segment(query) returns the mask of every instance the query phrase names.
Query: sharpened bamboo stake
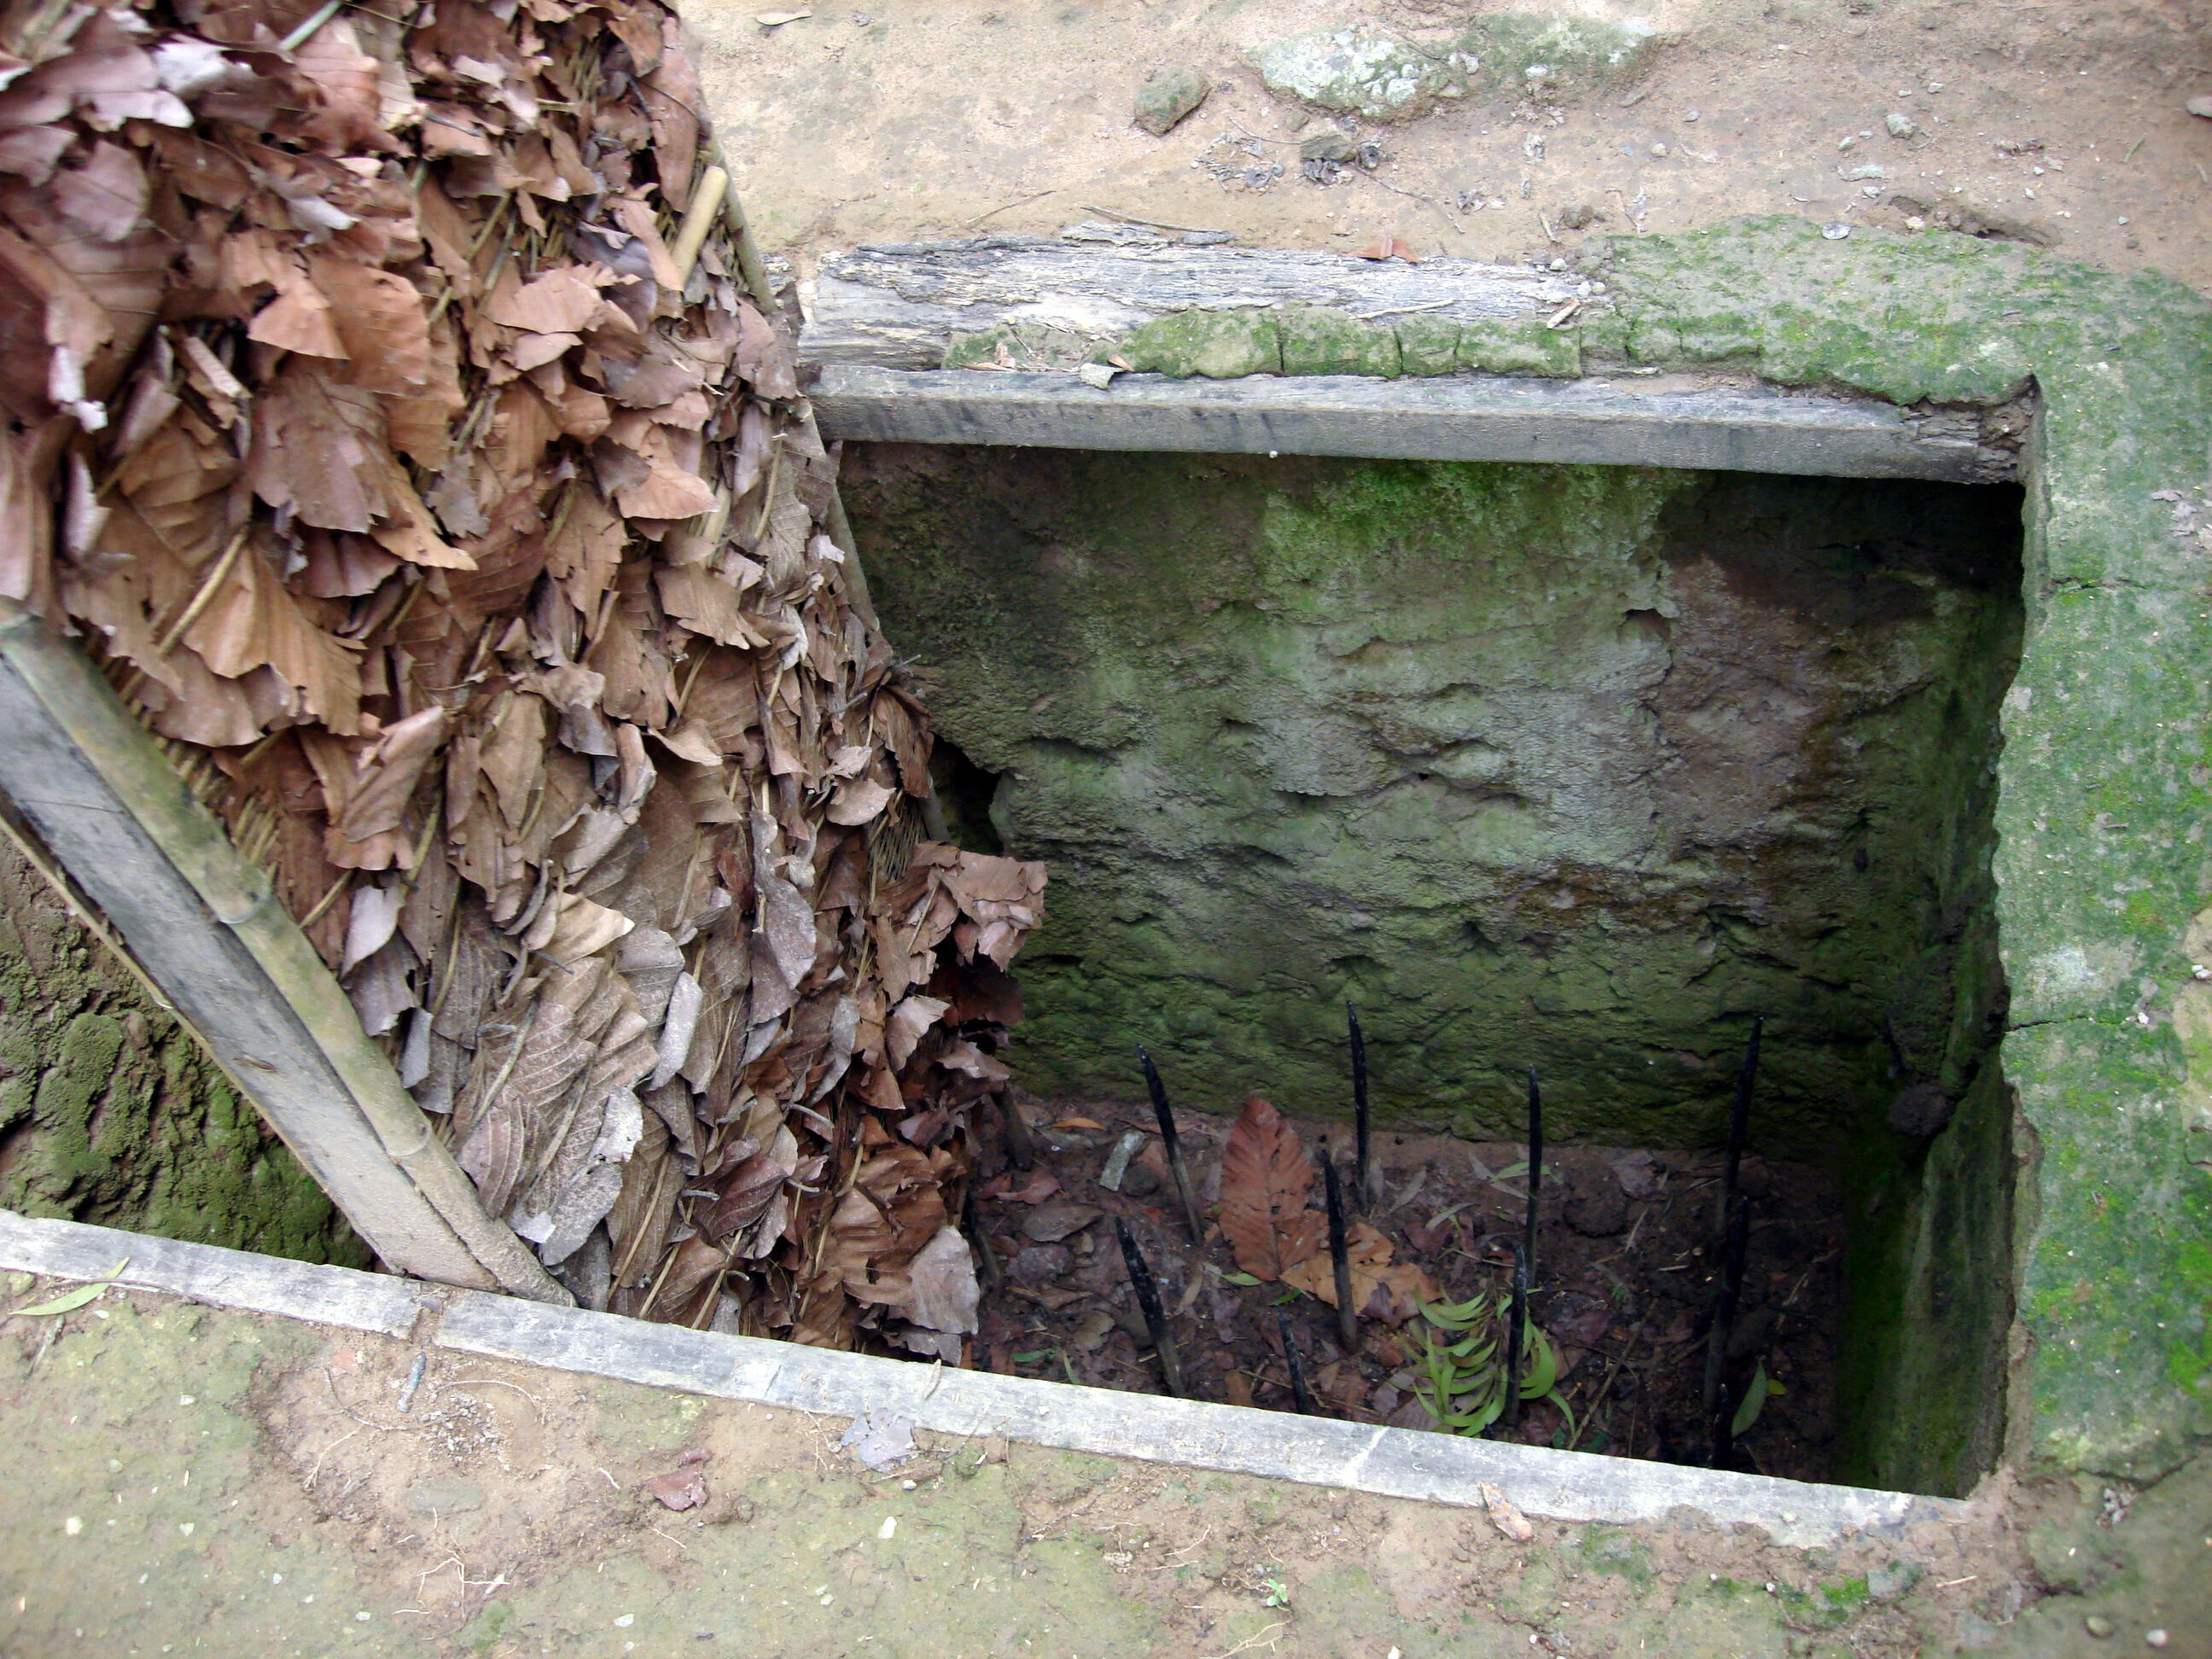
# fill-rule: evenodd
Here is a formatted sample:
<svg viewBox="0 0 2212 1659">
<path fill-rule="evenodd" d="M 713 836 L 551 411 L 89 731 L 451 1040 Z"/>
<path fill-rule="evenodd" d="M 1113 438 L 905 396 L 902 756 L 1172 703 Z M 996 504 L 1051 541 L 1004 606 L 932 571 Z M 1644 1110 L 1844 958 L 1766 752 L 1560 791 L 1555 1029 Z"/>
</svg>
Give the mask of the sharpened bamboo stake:
<svg viewBox="0 0 2212 1659">
<path fill-rule="evenodd" d="M 1116 1216 L 1115 1225 L 1120 1248 L 1150 1339 L 1159 1360 L 1167 1393 L 1179 1397 L 1188 1397 L 1179 1358 L 1156 1283 L 1142 1252 L 1125 1221 Z"/>
<path fill-rule="evenodd" d="M 1328 1242 L 1337 1304 L 1338 1328 L 1341 1346 L 1348 1356 L 1358 1348 L 1358 1321 L 1353 1301 L 1343 1200 L 1334 1159 L 1324 1146 L 1322 1163 Z"/>
<path fill-rule="evenodd" d="M 1291 1322 L 1285 1310 L 1277 1309 L 1277 1317 L 1279 1334 L 1289 1374 L 1295 1408 L 1301 1414 L 1319 1416 L 1322 1414 L 1309 1385 L 1302 1357 L 1296 1343 Z"/>
<path fill-rule="evenodd" d="M 1524 1224 L 1523 1261 L 1527 1276 L 1532 1282 L 1535 1273 L 1538 1205 L 1542 1170 L 1543 1145 L 1541 1102 L 1536 1068 L 1533 1064 L 1528 1067 L 1527 1085 L 1528 1133 L 1528 1195 Z"/>
<path fill-rule="evenodd" d="M 1356 1011 L 1348 1000 L 1346 1006 L 1353 1085 L 1356 1141 L 1355 1197 L 1358 1208 L 1372 1213 L 1380 1210 L 1383 1196 L 1381 1175 L 1371 1157 L 1367 1059 L 1364 1036 Z"/>
<path fill-rule="evenodd" d="M 1740 1170 L 1763 1033 L 1763 1018 L 1755 1015 L 1740 1070 L 1732 1107 L 1723 1164 L 1717 1238 L 1722 1252 L 1722 1285 L 1710 1338 L 1701 1393 L 1701 1403 L 1709 1418 L 1716 1417 L 1723 1408 L 1722 1379 L 1745 1262 L 1747 1227 L 1737 1195 Z M 1716 1428 L 1715 1461 L 1724 1455 L 1725 1422 Z"/>
<path fill-rule="evenodd" d="M 1148 1053 L 1140 1046 L 1138 1055 L 1164 1143 L 1164 1150 L 1182 1211 L 1194 1243 L 1204 1243 L 1205 1231 L 1164 1085 Z"/>
<path fill-rule="evenodd" d="M 1508 1432 L 1518 1428 L 1522 1414 L 1522 1377 L 1524 1357 L 1522 1339 L 1526 1321 L 1529 1279 L 1528 1260 L 1517 1240 L 1513 1246 L 1513 1265 L 1506 1352 L 1505 1395 L 1499 1425 Z"/>
</svg>

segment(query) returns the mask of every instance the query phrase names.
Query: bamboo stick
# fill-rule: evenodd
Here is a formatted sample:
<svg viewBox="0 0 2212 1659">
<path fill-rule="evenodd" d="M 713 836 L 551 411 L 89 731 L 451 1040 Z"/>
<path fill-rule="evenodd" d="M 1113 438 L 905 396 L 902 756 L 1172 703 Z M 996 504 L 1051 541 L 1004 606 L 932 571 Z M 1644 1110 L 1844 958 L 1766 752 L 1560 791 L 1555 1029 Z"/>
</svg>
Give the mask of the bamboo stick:
<svg viewBox="0 0 2212 1659">
<path fill-rule="evenodd" d="M 1164 1150 L 1186 1222 L 1194 1243 L 1203 1243 L 1205 1232 L 1189 1173 L 1185 1161 L 1170 1103 L 1163 1082 L 1148 1053 L 1140 1046 L 1138 1055 L 1164 1143 Z"/>
<path fill-rule="evenodd" d="M 1337 1319 L 1340 1344 L 1347 1356 L 1358 1351 L 1359 1337 L 1358 1316 L 1353 1303 L 1352 1278 L 1349 1266 L 1344 1205 L 1334 1158 L 1324 1147 L 1322 1163 L 1329 1252 L 1337 1299 Z"/>
<path fill-rule="evenodd" d="M 1156 1283 L 1144 1255 L 1125 1221 L 1116 1216 L 1115 1225 L 1120 1248 L 1151 1341 L 1159 1359 L 1166 1392 L 1178 1397 L 1188 1397 L 1179 1358 Z"/>
<path fill-rule="evenodd" d="M 1528 1278 L 1533 1282 L 1535 1272 L 1537 1241 L 1537 1216 L 1542 1169 L 1543 1144 L 1541 1101 L 1536 1067 L 1532 1064 L 1528 1068 L 1527 1084 L 1528 1139 L 1528 1194 L 1524 1225 L 1523 1263 Z"/>
<path fill-rule="evenodd" d="M 1513 1244 L 1513 1262 L 1506 1350 L 1505 1396 L 1499 1423 L 1508 1433 L 1518 1428 L 1522 1414 L 1522 1376 L 1523 1365 L 1523 1340 L 1529 1283 L 1528 1260 L 1518 1240 Z"/>
<path fill-rule="evenodd" d="M 1371 1157 L 1367 1059 L 1364 1037 L 1356 1011 L 1348 1000 L 1346 1006 L 1353 1085 L 1356 1142 L 1355 1199 L 1361 1210 L 1372 1212 L 1379 1210 L 1383 1198 L 1380 1172 Z"/>
<path fill-rule="evenodd" d="M 485 1213 L 473 1187 L 400 1084 L 389 1060 L 367 1036 L 343 992 L 275 895 L 265 873 L 240 858 L 217 820 L 194 796 L 90 661 L 19 604 L 0 599 L 0 658 L 12 676 L 8 691 L 19 765 L 29 769 L 40 742 L 114 803 L 110 824 L 60 813 L 24 769 L 10 789 L 73 876 L 115 917 L 127 881 L 180 880 L 211 916 L 204 924 L 210 963 L 234 963 L 242 983 L 162 982 L 170 1002 L 220 1008 L 234 1020 L 240 998 L 260 1006 L 273 1037 L 296 1029 L 307 1046 L 289 1076 L 265 1058 L 218 1056 L 371 1243 L 395 1267 L 440 1277 L 563 1304 L 572 1301 L 513 1231 Z M 316 1136 L 348 1134 L 347 1121 L 359 1121 L 398 1183 L 309 1154 Z M 135 872 L 109 866 L 141 844 L 161 862 Z M 121 928 L 137 954 L 149 955 L 149 944 Z M 284 1085 L 258 1079 L 253 1066 L 264 1066 Z M 422 1209 L 413 1212 L 401 1194 L 412 1192 Z M 330 1088 L 315 1082 L 318 1067 L 327 1067 Z"/>
<path fill-rule="evenodd" d="M 711 165 L 701 174 L 671 250 L 671 258 L 687 283 L 731 183 L 729 172 L 720 165 Z"/>
<path fill-rule="evenodd" d="M 1295 1409 L 1301 1414 L 1318 1416 L 1322 1414 L 1309 1385 L 1301 1353 L 1297 1346 L 1291 1322 L 1285 1310 L 1278 1308 L 1276 1316 L 1290 1379 Z"/>
<path fill-rule="evenodd" d="M 1716 1241 L 1722 1258 L 1722 1284 L 1710 1337 L 1701 1392 L 1702 1407 L 1710 1419 L 1721 1408 L 1723 1371 L 1744 1267 L 1743 1245 L 1748 1233 L 1738 1225 L 1738 1187 L 1741 1152 L 1745 1141 L 1763 1031 L 1763 1018 L 1755 1015 L 1740 1070 L 1730 1115 L 1720 1194 Z"/>
</svg>

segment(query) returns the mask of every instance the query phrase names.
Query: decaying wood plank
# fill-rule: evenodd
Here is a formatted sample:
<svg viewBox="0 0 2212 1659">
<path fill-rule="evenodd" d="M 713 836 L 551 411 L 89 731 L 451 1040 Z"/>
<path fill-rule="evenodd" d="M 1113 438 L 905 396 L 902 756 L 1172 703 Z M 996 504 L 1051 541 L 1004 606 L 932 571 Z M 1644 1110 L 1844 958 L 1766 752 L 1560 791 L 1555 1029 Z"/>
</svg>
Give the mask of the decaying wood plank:
<svg viewBox="0 0 2212 1659">
<path fill-rule="evenodd" d="M 1187 310 L 1237 311 L 1297 302 L 1378 319 L 1425 314 L 1461 322 L 1501 321 L 1552 313 L 1576 293 L 1579 278 L 1444 257 L 1414 265 L 1397 260 L 1372 261 L 1330 252 L 1172 246 L 1097 246 L 1026 237 L 989 237 L 963 241 L 866 246 L 826 258 L 803 295 L 807 312 L 799 354 L 807 363 L 920 370 L 939 368 L 951 337 L 1009 323 L 1031 324 L 1093 340 L 1110 340 L 1158 316 Z"/>
<path fill-rule="evenodd" d="M 1329 376 L 1195 381 L 1127 374 L 1097 390 L 1067 374 L 975 371 L 899 371 L 841 365 L 824 368 L 811 395 L 824 438 L 872 441 L 1615 465 L 1983 483 L 2017 477 L 2016 454 L 1984 438 L 1972 415 L 1921 416 L 1885 403 L 1678 380 L 1597 380 L 1547 381 L 1473 375 L 1395 380 Z"/>
<path fill-rule="evenodd" d="M 18 605 L 0 600 L 0 791 L 109 921 L 132 957 L 387 1265 L 425 1279 L 562 1302 L 570 1300 L 508 1229 L 484 1213 L 472 1187 L 361 1028 L 346 996 L 273 894 L 264 873 L 244 860 L 89 662 Z"/>
</svg>

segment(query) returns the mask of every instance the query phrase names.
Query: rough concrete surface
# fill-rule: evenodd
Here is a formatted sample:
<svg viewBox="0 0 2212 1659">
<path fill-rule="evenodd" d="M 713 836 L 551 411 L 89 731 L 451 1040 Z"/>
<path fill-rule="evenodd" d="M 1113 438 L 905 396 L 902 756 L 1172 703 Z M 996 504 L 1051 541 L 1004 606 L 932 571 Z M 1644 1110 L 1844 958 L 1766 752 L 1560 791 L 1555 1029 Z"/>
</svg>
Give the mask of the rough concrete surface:
<svg viewBox="0 0 2212 1659">
<path fill-rule="evenodd" d="M 2168 1654 L 2209 1653 L 2205 1480 L 2184 1474 L 2153 1488 L 1998 1488 L 1955 1519 L 1805 1552 L 1686 1522 L 1621 1528 L 1540 1522 L 1517 1544 L 1480 1513 L 975 1439 L 932 1439 L 897 1468 L 872 1474 L 839 1445 L 846 1422 L 646 1389 L 137 1292 L 113 1292 L 81 1310 L 0 1322 L 0 1650 L 12 1659 L 58 1654 L 816 1655 L 1326 1656 L 1761 1655 L 2081 1654 L 2087 1616 L 2112 1622 L 2115 1652 L 2143 1651 L 2147 1631 L 2168 1632 Z M 1 1289 L 15 1309 L 65 1287 L 15 1274 Z M 702 1498 L 681 1512 L 663 1506 L 648 1483 L 681 1499 L 696 1481 Z"/>
</svg>

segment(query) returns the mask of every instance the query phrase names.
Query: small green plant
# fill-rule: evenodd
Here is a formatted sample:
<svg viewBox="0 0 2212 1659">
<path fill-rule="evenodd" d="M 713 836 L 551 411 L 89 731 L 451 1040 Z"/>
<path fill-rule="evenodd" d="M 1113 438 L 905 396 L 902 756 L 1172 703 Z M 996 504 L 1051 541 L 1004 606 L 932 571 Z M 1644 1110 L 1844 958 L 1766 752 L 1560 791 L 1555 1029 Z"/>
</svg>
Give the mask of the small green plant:
<svg viewBox="0 0 2212 1659">
<path fill-rule="evenodd" d="M 1433 1331 L 1423 1333 L 1417 1363 L 1416 1397 L 1437 1425 L 1462 1436 L 1479 1436 L 1504 1413 L 1507 1383 L 1502 1328 L 1510 1316 L 1506 1297 L 1480 1293 L 1459 1304 L 1424 1304 L 1420 1310 Z M 1576 1416 L 1557 1389 L 1559 1356 L 1551 1340 L 1534 1322 L 1524 1318 L 1522 1346 L 1523 1366 L 1518 1390 L 1522 1400 L 1547 1399 L 1565 1417 L 1571 1444 Z"/>
<path fill-rule="evenodd" d="M 1290 1591 L 1285 1581 L 1279 1577 L 1268 1576 L 1262 1579 L 1262 1588 L 1264 1591 L 1263 1606 L 1268 1608 L 1283 1608 L 1290 1606 Z"/>
</svg>

